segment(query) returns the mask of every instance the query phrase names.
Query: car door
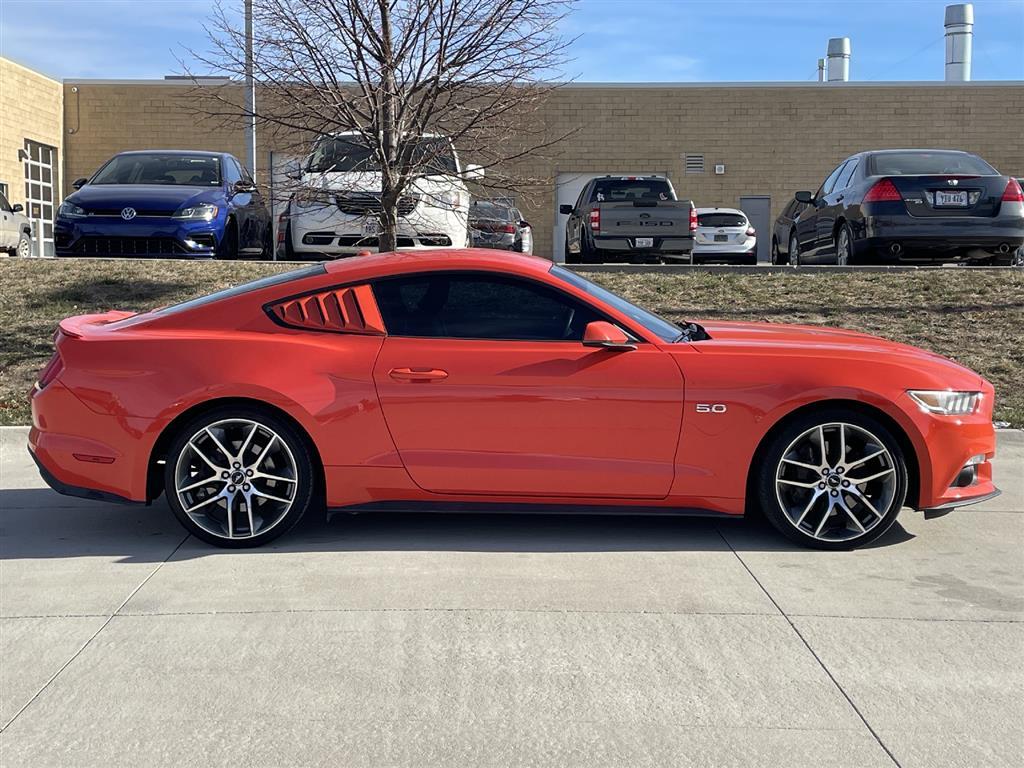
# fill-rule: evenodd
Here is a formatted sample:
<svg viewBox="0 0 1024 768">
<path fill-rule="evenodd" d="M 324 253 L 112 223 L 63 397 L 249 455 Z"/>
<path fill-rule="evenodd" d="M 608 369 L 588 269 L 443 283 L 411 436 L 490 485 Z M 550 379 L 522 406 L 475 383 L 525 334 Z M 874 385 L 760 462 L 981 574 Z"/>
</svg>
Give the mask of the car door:
<svg viewBox="0 0 1024 768">
<path fill-rule="evenodd" d="M 438 493 L 513 496 L 629 498 L 664 498 L 674 478 L 674 458 L 680 432 L 683 379 L 678 367 L 663 349 L 639 339 L 634 350 L 594 348 L 581 344 L 586 323 L 606 319 L 597 309 L 539 281 L 484 272 L 432 272 L 375 281 L 373 287 L 387 333 L 373 373 L 385 419 L 405 467 L 417 486 Z"/>
<path fill-rule="evenodd" d="M 567 246 L 566 253 L 570 252 L 568 247 L 572 247 L 574 253 L 581 253 L 582 244 L 583 209 L 589 199 L 591 186 L 594 182 L 588 182 L 581 191 L 567 222 Z"/>
<path fill-rule="evenodd" d="M 805 209 L 799 216 L 797 223 L 797 228 L 801 252 L 801 262 L 815 262 L 820 260 L 819 251 L 822 245 L 821 236 L 821 225 L 819 221 L 819 214 L 824 204 L 824 198 L 828 195 L 846 164 L 846 160 L 837 166 L 826 178 L 814 196 L 814 202 Z"/>
<path fill-rule="evenodd" d="M 854 158 L 845 163 L 831 190 L 825 195 L 817 212 L 819 246 L 821 253 L 835 255 L 835 231 L 836 223 L 845 210 L 845 193 L 849 185 L 849 181 L 857 167 L 858 159 Z"/>
<path fill-rule="evenodd" d="M 0 192 L 0 248 L 8 249 L 16 247 L 18 236 L 18 221 L 12 210 L 12 207 L 6 197 Z"/>
<path fill-rule="evenodd" d="M 251 189 L 249 202 L 247 206 L 247 214 L 250 224 L 251 239 L 250 246 L 253 250 L 262 252 L 265 237 L 269 231 L 270 223 L 270 215 L 261 191 L 247 168 L 239 163 L 239 167 L 243 182 L 247 184 Z"/>
</svg>

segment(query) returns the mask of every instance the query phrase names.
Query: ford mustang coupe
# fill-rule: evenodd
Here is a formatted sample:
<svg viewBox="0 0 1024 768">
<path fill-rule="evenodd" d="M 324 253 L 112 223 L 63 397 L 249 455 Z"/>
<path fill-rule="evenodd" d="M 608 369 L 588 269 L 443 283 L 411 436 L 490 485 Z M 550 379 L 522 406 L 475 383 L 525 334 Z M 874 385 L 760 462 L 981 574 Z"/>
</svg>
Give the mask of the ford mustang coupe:
<svg viewBox="0 0 1024 768">
<path fill-rule="evenodd" d="M 56 351 L 33 390 L 29 446 L 47 483 L 64 494 L 148 504 L 164 492 L 174 513 L 190 533 L 217 546 L 241 547 L 262 545 L 288 530 L 309 508 L 368 512 L 399 509 L 676 513 L 734 517 L 760 510 L 782 533 L 804 546 L 847 550 L 885 533 L 905 504 L 932 513 L 993 497 L 993 387 L 979 375 L 935 354 L 855 332 L 814 327 L 728 322 L 674 324 L 551 262 L 530 256 L 472 249 L 421 254 L 386 254 L 302 268 L 148 313 L 111 312 L 65 319 L 55 335 Z"/>
</svg>

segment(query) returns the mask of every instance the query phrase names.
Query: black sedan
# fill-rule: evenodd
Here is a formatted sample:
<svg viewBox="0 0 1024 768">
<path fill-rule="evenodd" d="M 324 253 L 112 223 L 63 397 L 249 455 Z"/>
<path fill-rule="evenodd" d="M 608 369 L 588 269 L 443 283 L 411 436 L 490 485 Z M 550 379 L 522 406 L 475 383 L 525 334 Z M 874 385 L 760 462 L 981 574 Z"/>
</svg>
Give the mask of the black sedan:
<svg viewBox="0 0 1024 768">
<path fill-rule="evenodd" d="M 1017 179 L 1000 174 L 980 157 L 963 151 L 909 149 L 861 152 L 844 160 L 829 174 L 816 193 L 797 192 L 794 200 L 807 206 L 796 217 L 789 235 L 788 260 L 794 264 L 823 263 L 847 264 L 870 262 L 960 261 L 985 264 L 1009 265 L 1024 242 L 1024 194 Z"/>
</svg>

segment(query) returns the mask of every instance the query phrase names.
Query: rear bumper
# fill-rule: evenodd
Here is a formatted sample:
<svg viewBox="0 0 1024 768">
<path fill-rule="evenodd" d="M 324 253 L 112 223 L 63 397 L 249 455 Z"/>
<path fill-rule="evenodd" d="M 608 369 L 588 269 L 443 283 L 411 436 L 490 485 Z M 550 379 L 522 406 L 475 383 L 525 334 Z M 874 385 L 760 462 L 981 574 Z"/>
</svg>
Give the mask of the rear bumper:
<svg viewBox="0 0 1024 768">
<path fill-rule="evenodd" d="M 51 489 L 63 495 L 68 496 L 112 503 L 139 504 L 144 502 L 135 501 L 113 493 L 86 487 L 67 484 L 58 479 L 37 456 L 34 450 L 30 446 L 29 453 L 36 465 L 41 477 Z"/>
<path fill-rule="evenodd" d="M 865 218 L 859 240 L 863 248 L 870 249 L 898 258 L 981 258 L 998 253 L 1001 246 L 1005 246 L 1005 252 L 1012 252 L 1024 244 L 1024 218 L 1002 216 L 972 219 L 968 217 L 926 219 L 907 215 L 873 215 Z M 891 253 L 891 247 L 898 244 L 901 248 L 898 254 Z"/>
<path fill-rule="evenodd" d="M 614 252 L 618 253 L 633 252 L 640 254 L 683 253 L 691 253 L 694 246 L 694 237 L 653 237 L 653 246 L 640 248 L 636 247 L 636 237 L 611 237 L 598 235 L 593 238 L 593 248 L 598 252 Z"/>
</svg>

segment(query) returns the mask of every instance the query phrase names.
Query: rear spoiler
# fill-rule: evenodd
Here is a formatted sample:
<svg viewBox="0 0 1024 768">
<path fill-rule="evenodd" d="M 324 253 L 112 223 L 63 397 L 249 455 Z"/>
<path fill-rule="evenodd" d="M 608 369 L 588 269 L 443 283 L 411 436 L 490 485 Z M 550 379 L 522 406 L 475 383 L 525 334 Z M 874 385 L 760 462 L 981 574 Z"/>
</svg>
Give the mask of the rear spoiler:
<svg viewBox="0 0 1024 768">
<path fill-rule="evenodd" d="M 134 316 L 137 312 L 111 310 L 105 313 L 81 315 L 66 318 L 59 323 L 59 330 L 63 335 L 73 338 L 80 338 L 87 334 L 89 330 L 106 325 Z"/>
</svg>

